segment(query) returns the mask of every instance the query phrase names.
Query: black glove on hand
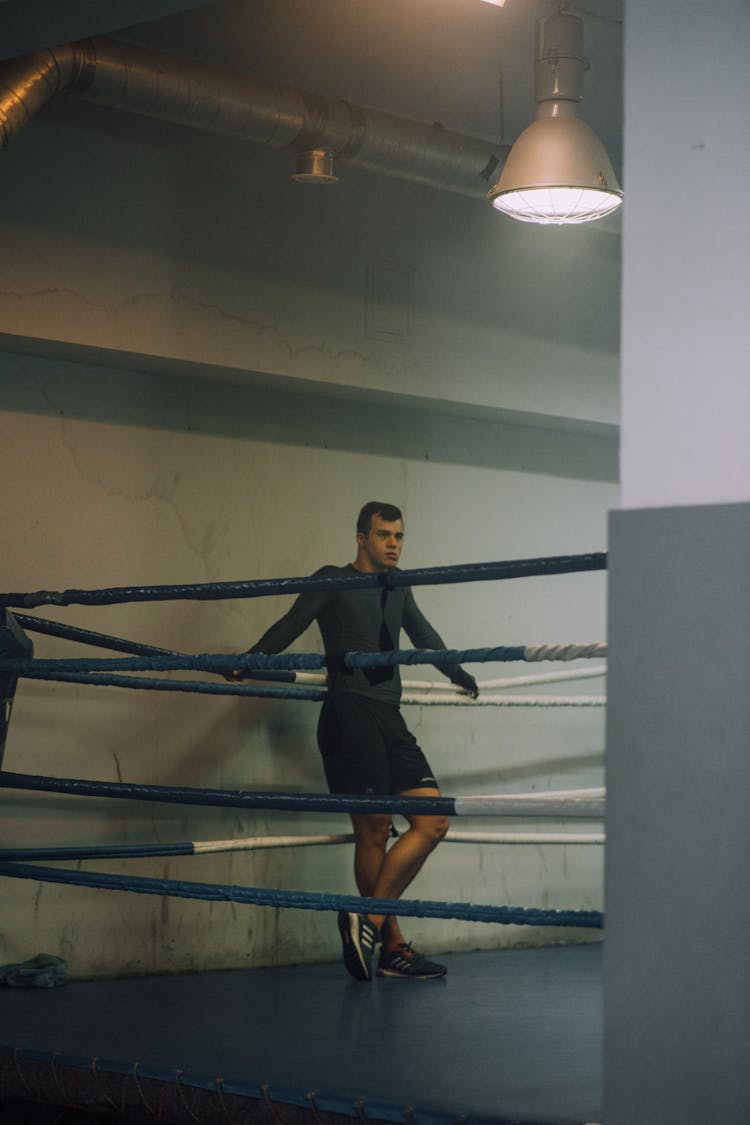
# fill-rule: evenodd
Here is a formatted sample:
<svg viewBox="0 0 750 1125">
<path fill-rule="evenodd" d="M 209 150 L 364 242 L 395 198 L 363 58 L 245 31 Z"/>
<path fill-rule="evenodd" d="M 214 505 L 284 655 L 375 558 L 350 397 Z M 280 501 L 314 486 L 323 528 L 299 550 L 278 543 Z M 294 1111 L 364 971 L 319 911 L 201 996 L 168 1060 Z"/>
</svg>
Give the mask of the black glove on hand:
<svg viewBox="0 0 750 1125">
<path fill-rule="evenodd" d="M 475 699 L 479 696 L 479 691 L 478 686 L 474 678 L 468 673 L 459 667 L 450 676 L 451 682 L 463 690 L 467 692 Z"/>
</svg>

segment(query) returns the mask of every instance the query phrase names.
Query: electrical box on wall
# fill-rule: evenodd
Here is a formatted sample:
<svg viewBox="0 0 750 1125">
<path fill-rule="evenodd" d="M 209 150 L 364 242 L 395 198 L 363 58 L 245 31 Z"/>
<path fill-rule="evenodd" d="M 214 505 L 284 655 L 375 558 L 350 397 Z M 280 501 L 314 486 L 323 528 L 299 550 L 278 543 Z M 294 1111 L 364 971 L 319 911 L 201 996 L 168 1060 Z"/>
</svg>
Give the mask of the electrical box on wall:
<svg viewBox="0 0 750 1125">
<path fill-rule="evenodd" d="M 366 335 L 372 339 L 403 341 L 408 339 L 410 327 L 413 268 L 398 263 L 385 261 L 371 261 L 367 268 L 366 299 Z"/>
</svg>

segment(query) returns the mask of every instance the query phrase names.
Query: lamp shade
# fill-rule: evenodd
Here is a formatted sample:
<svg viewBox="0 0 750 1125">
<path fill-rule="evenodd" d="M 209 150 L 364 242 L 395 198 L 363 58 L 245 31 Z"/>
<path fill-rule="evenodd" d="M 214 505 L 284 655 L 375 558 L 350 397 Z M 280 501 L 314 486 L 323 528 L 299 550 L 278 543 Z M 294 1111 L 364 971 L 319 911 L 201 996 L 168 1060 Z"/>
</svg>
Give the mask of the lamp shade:
<svg viewBox="0 0 750 1125">
<path fill-rule="evenodd" d="M 546 224 L 580 223 L 601 217 L 616 209 L 622 201 L 622 192 L 603 145 L 593 130 L 562 102 L 555 105 L 556 115 L 544 111 L 553 108 L 550 102 L 539 106 L 540 116 L 524 130 L 513 145 L 498 183 L 487 194 L 494 207 L 520 220 Z"/>
<path fill-rule="evenodd" d="M 535 87 L 536 113 L 534 122 L 522 132 L 512 147 L 499 180 L 488 193 L 488 199 L 495 208 L 523 221 L 545 224 L 583 223 L 604 216 L 617 208 L 622 200 L 622 193 L 604 146 L 591 128 L 577 116 L 583 93 L 583 78 L 586 62 L 583 53 L 583 25 L 580 18 L 569 13 L 559 12 L 554 16 L 538 20 L 536 26 Z"/>
</svg>

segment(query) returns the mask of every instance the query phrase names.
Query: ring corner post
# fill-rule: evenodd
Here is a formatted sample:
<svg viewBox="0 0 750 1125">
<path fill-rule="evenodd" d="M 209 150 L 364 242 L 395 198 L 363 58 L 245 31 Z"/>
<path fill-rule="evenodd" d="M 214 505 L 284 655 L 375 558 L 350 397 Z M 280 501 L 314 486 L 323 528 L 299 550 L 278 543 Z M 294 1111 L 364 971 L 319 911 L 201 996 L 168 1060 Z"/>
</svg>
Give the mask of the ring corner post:
<svg viewBox="0 0 750 1125">
<path fill-rule="evenodd" d="M 21 628 L 10 611 L 0 606 L 0 658 L 11 657 L 21 657 L 30 658 L 33 654 L 33 643 Z M 17 674 L 0 670 L 0 769 L 2 769 L 4 753 L 18 678 Z"/>
</svg>

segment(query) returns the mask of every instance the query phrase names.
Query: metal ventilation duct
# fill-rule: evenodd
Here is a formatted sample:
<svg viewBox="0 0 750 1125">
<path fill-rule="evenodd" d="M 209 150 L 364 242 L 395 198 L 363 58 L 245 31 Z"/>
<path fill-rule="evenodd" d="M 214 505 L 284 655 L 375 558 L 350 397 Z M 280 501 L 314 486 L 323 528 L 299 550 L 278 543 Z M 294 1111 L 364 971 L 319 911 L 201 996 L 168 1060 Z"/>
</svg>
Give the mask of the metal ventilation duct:
<svg viewBox="0 0 750 1125">
<path fill-rule="evenodd" d="M 334 160 L 342 159 L 373 171 L 472 196 L 483 197 L 499 173 L 508 148 L 446 130 L 438 125 L 429 126 L 292 87 L 209 67 L 116 41 L 98 38 L 42 51 L 10 62 L 0 70 L 0 145 L 5 148 L 48 100 L 63 92 L 78 94 L 100 104 L 273 147 L 288 147 L 298 154 L 297 178 L 310 183 L 335 181 Z M 318 178 L 315 168 L 325 169 Z"/>
</svg>

